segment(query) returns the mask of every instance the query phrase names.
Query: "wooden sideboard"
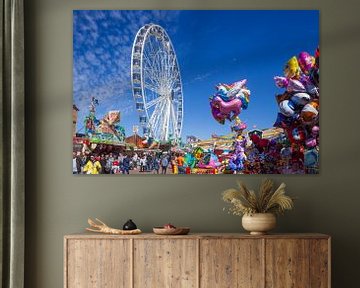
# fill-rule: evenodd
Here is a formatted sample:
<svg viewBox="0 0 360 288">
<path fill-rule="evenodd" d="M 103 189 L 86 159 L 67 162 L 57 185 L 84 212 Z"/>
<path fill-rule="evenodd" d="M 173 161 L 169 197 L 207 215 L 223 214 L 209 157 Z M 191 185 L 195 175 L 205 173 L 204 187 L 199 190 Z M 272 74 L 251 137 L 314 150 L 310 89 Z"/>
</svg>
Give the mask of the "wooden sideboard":
<svg viewBox="0 0 360 288">
<path fill-rule="evenodd" d="M 153 234 L 144 234 L 133 236 L 121 236 L 90 234 L 78 234 L 76 235 L 66 235 L 64 239 L 64 288 L 71 288 L 171 288 L 175 287 L 188 288 L 234 288 L 238 287 L 245 288 L 327 288 L 331 286 L 330 237 L 322 234 L 274 234 L 262 236 L 252 236 L 245 234 L 191 234 L 183 236 L 160 236 Z"/>
</svg>

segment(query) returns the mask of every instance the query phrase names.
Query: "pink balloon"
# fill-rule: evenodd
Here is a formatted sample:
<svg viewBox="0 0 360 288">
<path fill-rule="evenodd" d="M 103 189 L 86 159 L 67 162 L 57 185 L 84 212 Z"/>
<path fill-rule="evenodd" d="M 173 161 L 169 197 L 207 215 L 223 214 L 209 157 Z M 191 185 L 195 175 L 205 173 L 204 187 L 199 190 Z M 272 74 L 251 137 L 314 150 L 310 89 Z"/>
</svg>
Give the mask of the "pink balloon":
<svg viewBox="0 0 360 288">
<path fill-rule="evenodd" d="M 217 115 L 217 118 L 221 118 L 225 117 L 227 119 L 231 120 L 233 119 L 240 114 L 241 110 L 241 106 L 242 104 L 241 100 L 236 98 L 226 102 L 219 97 L 220 96 L 216 96 L 211 100 L 210 104 L 213 109 L 211 110 L 214 111 L 214 109 Z"/>
<path fill-rule="evenodd" d="M 298 81 L 300 80 L 293 79 L 289 79 L 288 85 L 287 87 L 287 91 L 290 92 L 306 92 L 306 89 L 302 82 Z"/>
<path fill-rule="evenodd" d="M 301 69 L 305 74 L 308 74 L 310 70 L 314 67 L 315 61 L 314 57 L 313 57 L 307 52 L 301 52 L 298 56 L 298 62 Z"/>
<path fill-rule="evenodd" d="M 287 78 L 286 77 L 276 76 L 274 78 L 275 84 L 277 87 L 282 88 L 286 88 L 288 86 L 288 82 L 289 82 Z"/>
</svg>

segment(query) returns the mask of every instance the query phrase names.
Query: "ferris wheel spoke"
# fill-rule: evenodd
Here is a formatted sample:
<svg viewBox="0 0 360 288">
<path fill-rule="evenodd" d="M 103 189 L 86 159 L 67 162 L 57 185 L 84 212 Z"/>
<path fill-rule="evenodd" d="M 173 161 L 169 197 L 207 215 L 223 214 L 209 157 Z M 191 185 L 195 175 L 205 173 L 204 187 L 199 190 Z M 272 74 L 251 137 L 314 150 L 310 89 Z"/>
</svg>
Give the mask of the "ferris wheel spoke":
<svg viewBox="0 0 360 288">
<path fill-rule="evenodd" d="M 148 67 L 144 68 L 144 78 L 146 82 L 151 82 L 154 86 L 155 87 L 159 88 L 161 85 L 161 78 L 158 76 L 159 75 L 153 72 L 158 70 L 155 68 L 146 68 Z"/>
<path fill-rule="evenodd" d="M 161 86 L 161 83 L 159 79 L 158 79 L 150 73 L 144 73 L 144 80 L 145 84 L 152 88 L 151 89 L 157 92 Z"/>
<path fill-rule="evenodd" d="M 153 130 L 154 134 L 155 135 L 159 135 L 158 129 L 159 130 L 161 126 L 158 124 L 162 122 L 161 118 L 163 117 L 162 109 L 163 110 L 165 105 L 165 101 L 162 101 L 157 104 L 151 117 L 149 123 Z"/>
<path fill-rule="evenodd" d="M 171 113 L 171 104 L 170 100 L 167 100 L 167 114 L 166 121 L 165 140 L 167 141 L 169 137 L 168 137 L 171 133 L 170 134 Z"/>
<path fill-rule="evenodd" d="M 153 43 L 154 41 L 154 39 L 152 38 L 150 38 L 149 43 L 149 51 L 150 57 L 148 57 L 148 58 L 153 65 L 153 68 L 155 68 L 155 71 L 159 71 L 159 55 L 160 47 L 157 43 Z"/>
<path fill-rule="evenodd" d="M 158 85 L 160 84 L 159 80 L 157 76 L 154 72 L 155 71 L 157 71 L 157 69 L 155 66 L 155 64 L 150 62 L 150 59 L 147 58 L 147 56 L 145 56 L 146 61 L 144 65 L 144 73 L 145 78 L 150 79 L 154 84 Z M 146 77 L 147 76 L 149 77 Z"/>
<path fill-rule="evenodd" d="M 175 109 L 174 104 L 170 103 L 171 111 L 171 120 L 173 121 L 171 121 L 173 133 L 175 138 L 177 137 L 177 130 L 176 132 L 177 121 L 175 113 Z"/>
<path fill-rule="evenodd" d="M 158 83 L 155 82 L 150 80 L 147 76 L 146 78 L 145 76 L 144 87 L 152 91 L 153 92 L 158 94 L 159 92 L 159 87 Z"/>
<path fill-rule="evenodd" d="M 164 100 L 164 97 L 160 96 L 159 97 L 154 99 L 147 103 L 146 102 L 145 108 L 148 109 L 149 109 L 158 103 Z"/>
<path fill-rule="evenodd" d="M 158 94 L 159 89 L 157 85 L 156 86 L 152 83 L 144 83 L 144 87 L 152 91 L 153 92 Z"/>
<path fill-rule="evenodd" d="M 159 105 L 159 110 L 154 112 L 155 115 L 153 119 L 154 119 L 152 125 L 153 123 L 154 130 L 159 139 L 159 140 L 163 141 L 165 140 L 164 138 L 165 132 L 163 131 L 166 124 L 166 116 L 167 118 L 165 111 L 166 111 L 167 101 L 165 100 L 161 102 L 161 105 Z"/>
<path fill-rule="evenodd" d="M 159 101 L 156 105 L 154 110 L 150 118 L 149 123 L 151 124 L 155 124 L 156 120 L 162 116 L 161 110 L 162 111 L 165 101 L 163 100 L 164 101 Z"/>
</svg>

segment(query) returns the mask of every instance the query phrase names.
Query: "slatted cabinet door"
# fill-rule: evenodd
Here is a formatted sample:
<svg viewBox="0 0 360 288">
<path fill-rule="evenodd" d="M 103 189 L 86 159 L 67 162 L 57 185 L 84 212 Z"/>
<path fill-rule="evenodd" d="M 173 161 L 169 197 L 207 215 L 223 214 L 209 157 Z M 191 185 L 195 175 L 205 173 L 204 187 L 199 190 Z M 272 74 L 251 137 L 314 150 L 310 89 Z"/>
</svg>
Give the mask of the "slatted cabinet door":
<svg viewBox="0 0 360 288">
<path fill-rule="evenodd" d="M 266 239 L 266 287 L 286 288 L 290 287 L 295 288 L 301 288 L 308 287 L 309 279 L 309 258 L 309 239 Z"/>
<path fill-rule="evenodd" d="M 329 239 L 266 239 L 266 287 L 286 288 L 290 287 L 295 288 L 323 288 L 330 287 L 329 270 Z"/>
<path fill-rule="evenodd" d="M 261 288 L 264 284 L 264 280 L 263 243 L 261 239 L 202 239 L 200 247 L 200 287 L 205 288 Z"/>
<path fill-rule="evenodd" d="M 177 238 L 172 240 L 171 236 L 167 239 L 144 239 L 134 240 L 134 288 L 197 288 L 198 274 L 197 268 L 198 258 L 197 252 L 198 240 L 194 239 L 186 239 Z"/>
<path fill-rule="evenodd" d="M 130 240 L 116 239 L 117 240 L 99 239 L 68 239 L 67 242 L 66 256 L 67 264 L 65 283 L 65 287 L 70 288 L 127 288 L 131 287 L 131 251 Z"/>
<path fill-rule="evenodd" d="M 330 287 L 331 280 L 330 277 L 331 266 L 330 259 L 330 239 L 311 239 L 310 242 L 310 288 L 326 288 Z"/>
</svg>

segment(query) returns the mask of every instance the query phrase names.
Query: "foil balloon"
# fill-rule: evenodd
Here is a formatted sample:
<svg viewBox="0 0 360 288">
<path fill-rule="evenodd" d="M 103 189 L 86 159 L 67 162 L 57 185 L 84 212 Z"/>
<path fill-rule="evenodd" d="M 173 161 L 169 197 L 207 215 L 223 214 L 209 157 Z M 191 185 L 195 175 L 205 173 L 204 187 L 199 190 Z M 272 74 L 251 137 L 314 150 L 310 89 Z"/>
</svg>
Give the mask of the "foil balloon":
<svg viewBox="0 0 360 288">
<path fill-rule="evenodd" d="M 190 153 L 186 153 L 184 158 L 185 166 L 187 167 L 194 168 L 196 166 L 197 160 L 194 156 L 194 155 Z"/>
<path fill-rule="evenodd" d="M 319 86 L 319 68 L 315 68 L 311 70 L 310 74 L 310 78 L 313 83 L 317 86 Z"/>
<path fill-rule="evenodd" d="M 307 52 L 301 52 L 298 56 L 298 62 L 301 69 L 303 73 L 308 74 L 314 66 L 315 64 L 315 58 L 312 56 Z"/>
<path fill-rule="evenodd" d="M 264 148 L 268 147 L 270 144 L 270 140 L 262 138 L 262 140 L 261 138 L 258 144 L 259 147 L 263 149 Z"/>
<path fill-rule="evenodd" d="M 298 80 L 294 79 L 289 79 L 287 89 L 288 92 L 306 92 L 306 89 L 303 83 Z"/>
<path fill-rule="evenodd" d="M 242 92 L 240 92 L 239 96 L 238 96 L 242 103 L 242 109 L 246 110 L 248 107 L 248 105 L 250 101 L 250 90 L 244 89 L 243 88 Z"/>
<path fill-rule="evenodd" d="M 224 101 L 226 101 L 230 100 L 227 94 L 227 93 L 230 88 L 225 84 L 221 84 L 221 83 L 214 87 L 217 89 L 216 95 L 221 97 Z"/>
<path fill-rule="evenodd" d="M 290 97 L 291 102 L 295 104 L 295 106 L 303 106 L 307 104 L 311 99 L 310 95 L 306 93 L 297 93 L 293 94 L 291 98 Z"/>
<path fill-rule="evenodd" d="M 317 167 L 319 163 L 319 154 L 317 150 L 315 149 L 310 149 L 304 153 L 304 165 L 307 167 Z"/>
<path fill-rule="evenodd" d="M 217 91 L 214 97 L 217 96 L 221 97 L 225 102 L 227 102 L 233 99 L 242 97 L 240 95 L 244 95 L 248 97 L 250 96 L 250 90 L 246 89 L 246 85 L 247 81 L 248 80 L 245 79 L 229 84 L 220 83 L 216 86 L 215 87 Z"/>
<path fill-rule="evenodd" d="M 226 117 L 221 113 L 219 108 L 215 106 L 210 102 L 211 110 L 212 115 L 215 120 L 221 124 L 224 124 L 225 122 Z"/>
<path fill-rule="evenodd" d="M 318 46 L 315 52 L 315 67 L 318 68 L 319 68 L 319 62 L 320 54 L 320 50 Z"/>
<path fill-rule="evenodd" d="M 313 148 L 317 146 L 318 144 L 319 130 L 319 126 L 313 126 L 311 130 L 311 137 L 307 138 L 305 143 L 308 148 Z"/>
<path fill-rule="evenodd" d="M 295 104 L 290 100 L 285 100 L 281 102 L 280 101 L 279 106 L 280 112 L 284 115 L 290 117 L 294 115 L 295 113 Z"/>
<path fill-rule="evenodd" d="M 218 157 L 213 153 L 207 153 L 201 160 L 198 164 L 198 168 L 202 168 L 209 169 L 213 168 L 213 169 L 218 167 L 222 164 L 219 161 Z"/>
<path fill-rule="evenodd" d="M 284 94 L 279 94 L 275 96 L 277 102 L 279 105 L 281 101 L 282 103 L 282 101 L 290 99 L 291 95 L 290 93 L 286 92 L 282 93 Z"/>
<path fill-rule="evenodd" d="M 288 135 L 288 137 L 291 143 L 303 143 L 306 137 L 306 132 L 302 126 L 294 126 L 287 129 Z"/>
<path fill-rule="evenodd" d="M 307 75 L 303 74 L 300 78 L 301 84 L 302 82 L 306 90 L 306 92 L 310 94 L 311 95 L 318 97 L 319 95 L 319 89 L 312 80 L 311 75 Z"/>
<path fill-rule="evenodd" d="M 218 109 L 218 113 L 217 118 L 221 118 L 225 117 L 226 119 L 231 120 L 233 119 L 240 114 L 241 110 L 242 103 L 240 99 L 234 99 L 227 102 L 226 102 L 218 96 L 215 96 L 211 101 L 210 103 L 211 107 L 216 107 L 214 108 Z"/>
<path fill-rule="evenodd" d="M 272 125 L 275 127 L 281 128 L 285 128 L 291 124 L 292 122 L 292 118 L 290 117 L 288 117 L 281 113 L 278 113 L 277 118 L 274 124 Z"/>
<path fill-rule="evenodd" d="M 319 95 L 319 88 L 311 82 L 309 82 L 308 84 L 307 82 L 306 89 L 307 93 L 309 93 L 311 95 L 318 97 Z"/>
<path fill-rule="evenodd" d="M 234 152 L 229 161 L 228 165 L 230 169 L 231 170 L 235 172 L 240 171 L 244 169 L 244 163 L 247 159 L 247 157 L 244 151 L 245 151 L 246 144 L 247 142 L 245 138 L 240 138 L 240 137 L 234 141 Z"/>
<path fill-rule="evenodd" d="M 235 123 L 231 126 L 231 130 L 239 134 L 241 134 L 241 132 L 247 128 L 247 127 L 246 123 L 242 122 L 239 117 L 236 117 L 235 119 Z"/>
<path fill-rule="evenodd" d="M 274 77 L 275 85 L 279 88 L 286 88 L 288 85 L 289 81 L 290 80 L 285 77 L 277 76 Z"/>
<path fill-rule="evenodd" d="M 245 88 L 247 81 L 246 79 L 229 84 L 220 83 L 214 87 L 218 90 L 217 91 L 215 96 L 218 96 L 222 98 L 226 102 L 231 100 L 235 98 L 239 98 L 238 94 L 246 90 L 250 95 L 250 91 Z"/>
<path fill-rule="evenodd" d="M 293 78 L 298 79 L 300 75 L 301 71 L 297 58 L 294 55 L 293 57 L 289 59 L 285 66 L 284 71 L 284 75 L 288 78 Z"/>
<path fill-rule="evenodd" d="M 308 124 L 312 123 L 317 117 L 319 112 L 318 111 L 319 106 L 318 101 L 311 101 L 311 102 L 305 105 L 302 110 L 300 114 L 300 116 L 303 121 Z"/>
<path fill-rule="evenodd" d="M 245 79 L 232 83 L 234 84 L 229 85 L 230 88 L 227 93 L 228 94 L 230 98 L 232 98 L 236 97 L 239 92 L 241 92 L 241 90 L 245 89 L 245 84 L 246 86 L 247 80 Z"/>
<path fill-rule="evenodd" d="M 204 149 L 200 147 L 196 147 L 193 151 L 193 153 L 192 153 L 194 157 L 198 160 L 200 160 L 204 155 Z"/>
</svg>

